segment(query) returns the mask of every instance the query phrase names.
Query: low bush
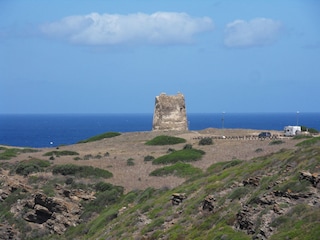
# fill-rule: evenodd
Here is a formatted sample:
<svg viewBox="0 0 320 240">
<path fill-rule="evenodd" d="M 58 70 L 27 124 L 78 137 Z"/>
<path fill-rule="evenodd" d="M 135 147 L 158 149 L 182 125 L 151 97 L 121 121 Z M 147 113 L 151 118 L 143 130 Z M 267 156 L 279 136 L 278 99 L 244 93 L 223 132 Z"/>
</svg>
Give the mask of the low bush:
<svg viewBox="0 0 320 240">
<path fill-rule="evenodd" d="M 127 166 L 134 166 L 135 165 L 134 160 L 133 158 L 129 158 L 128 160 L 127 158 Z"/>
<path fill-rule="evenodd" d="M 184 162 L 188 162 L 200 160 L 201 158 L 205 153 L 204 151 L 195 149 L 182 149 L 184 150 L 179 150 L 166 155 L 160 157 L 155 159 L 152 163 L 155 164 L 173 164 L 179 162 L 179 161 Z"/>
<path fill-rule="evenodd" d="M 173 175 L 179 177 L 191 177 L 202 173 L 201 169 L 193 167 L 191 164 L 181 163 L 183 162 L 179 162 L 175 164 L 170 166 L 166 166 L 162 168 L 157 169 L 153 171 L 148 175 L 153 176 L 164 176 Z"/>
<path fill-rule="evenodd" d="M 144 157 L 144 161 L 146 162 L 148 161 L 152 161 L 156 158 L 152 157 L 154 156 L 148 155 Z"/>
<path fill-rule="evenodd" d="M 101 134 L 88 138 L 89 139 L 82 140 L 76 143 L 85 143 L 101 140 L 106 138 L 110 138 L 115 137 L 121 135 L 121 133 L 115 132 L 108 132 Z"/>
<path fill-rule="evenodd" d="M 45 156 L 54 156 L 58 157 L 63 156 L 69 156 L 78 155 L 80 154 L 74 151 L 65 150 L 63 151 L 51 151 L 44 154 L 42 155 Z"/>
<path fill-rule="evenodd" d="M 63 165 L 57 165 L 53 167 L 52 172 L 54 174 L 70 175 L 74 175 L 80 177 L 96 177 L 109 178 L 113 176 L 114 175 L 110 172 L 106 170 L 98 168 L 95 168 L 91 166 L 79 166 L 71 164 L 65 164 Z"/>
<path fill-rule="evenodd" d="M 160 135 L 145 143 L 147 145 L 170 145 L 182 143 L 185 143 L 186 141 L 185 139 L 177 137 L 162 135 Z"/>
<path fill-rule="evenodd" d="M 269 145 L 277 145 L 282 144 L 285 142 L 282 140 L 274 140 L 270 142 Z"/>
<path fill-rule="evenodd" d="M 212 145 L 213 143 L 213 142 L 212 138 L 208 137 L 204 137 L 206 138 L 202 138 L 199 142 L 199 145 Z"/>
<path fill-rule="evenodd" d="M 30 160 L 23 161 L 18 163 L 15 169 L 15 171 L 17 174 L 26 176 L 30 174 L 31 173 L 44 171 L 44 169 L 50 166 L 50 162 L 45 160 L 35 159 L 28 159 Z"/>
</svg>

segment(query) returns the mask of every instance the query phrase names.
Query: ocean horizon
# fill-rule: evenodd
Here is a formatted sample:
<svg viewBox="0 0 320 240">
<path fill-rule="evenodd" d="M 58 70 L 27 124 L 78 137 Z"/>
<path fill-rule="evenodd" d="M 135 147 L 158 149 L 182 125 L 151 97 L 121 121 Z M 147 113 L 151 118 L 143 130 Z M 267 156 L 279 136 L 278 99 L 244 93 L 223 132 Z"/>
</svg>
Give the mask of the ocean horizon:
<svg viewBox="0 0 320 240">
<path fill-rule="evenodd" d="M 152 127 L 153 113 L 144 113 L 136 114 L 128 113 L 118 114 L 0 114 L 0 144 L 3 145 L 40 148 L 43 147 L 54 147 L 62 145 L 67 145 L 76 143 L 81 140 L 106 132 L 119 132 L 123 133 L 128 132 L 151 131 Z M 208 128 L 250 129 L 261 130 L 273 130 L 282 131 L 285 126 L 292 125 L 304 126 L 320 130 L 320 113 L 304 113 L 299 112 L 295 113 L 191 113 L 187 114 L 189 130 L 202 130 Z"/>
</svg>

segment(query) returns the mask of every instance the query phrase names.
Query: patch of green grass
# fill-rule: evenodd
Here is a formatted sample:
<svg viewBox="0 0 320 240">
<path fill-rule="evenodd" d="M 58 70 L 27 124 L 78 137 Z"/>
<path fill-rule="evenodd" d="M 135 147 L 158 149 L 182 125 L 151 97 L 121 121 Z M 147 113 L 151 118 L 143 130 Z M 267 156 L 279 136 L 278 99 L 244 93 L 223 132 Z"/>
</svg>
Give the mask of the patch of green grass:
<svg viewBox="0 0 320 240">
<path fill-rule="evenodd" d="M 151 140 L 148 141 L 144 144 L 149 145 L 172 145 L 181 143 L 185 143 L 186 141 L 185 139 L 177 137 L 169 136 L 165 135 L 161 135 L 156 137 Z"/>
<path fill-rule="evenodd" d="M 249 193 L 250 191 L 250 189 L 246 187 L 240 187 L 235 189 L 228 195 L 228 199 L 235 200 L 235 199 L 239 199 L 243 197 Z"/>
<path fill-rule="evenodd" d="M 301 147 L 306 147 L 314 145 L 319 142 L 320 142 L 320 137 L 315 137 L 308 139 L 301 142 L 295 145 Z"/>
<path fill-rule="evenodd" d="M 242 160 L 235 159 L 231 161 L 221 162 L 219 162 L 211 165 L 207 170 L 208 173 L 216 173 L 229 168 L 233 167 L 242 163 L 244 161 Z"/>
<path fill-rule="evenodd" d="M 110 138 L 115 137 L 121 135 L 121 133 L 117 132 L 105 132 L 107 133 L 100 134 L 89 138 L 84 140 L 82 140 L 76 143 L 85 143 L 92 142 L 100 140 L 107 138 Z"/>
<path fill-rule="evenodd" d="M 160 157 L 153 160 L 152 164 L 173 164 L 179 162 L 179 161 L 184 162 L 188 162 L 197 161 L 201 159 L 202 155 L 206 154 L 205 153 L 204 151 L 195 149 L 184 149 L 176 151 L 175 151 L 171 153 Z"/>
<path fill-rule="evenodd" d="M 54 156 L 58 157 L 63 156 L 71 156 L 78 155 L 80 154 L 74 151 L 65 150 L 63 151 L 51 151 L 44 154 L 42 155 L 45 156 Z"/>
<path fill-rule="evenodd" d="M 271 240 L 282 239 L 318 239 L 320 235 L 319 221 L 320 217 L 320 212 L 313 207 L 303 204 L 301 204 L 296 206 L 285 215 L 279 217 L 275 219 L 272 223 L 272 227 L 277 227 L 278 231 L 270 237 Z"/>
<path fill-rule="evenodd" d="M 39 150 L 28 148 L 14 148 L 0 147 L 0 160 L 9 160 L 14 157 L 21 153 L 27 153 L 36 152 Z"/>
<path fill-rule="evenodd" d="M 114 175 L 112 173 L 106 170 L 98 168 L 95 168 L 91 166 L 81 166 L 70 164 L 66 164 L 62 165 L 57 165 L 53 167 L 52 172 L 54 174 L 70 175 L 74 175 L 80 177 L 95 177 L 110 178 Z"/>
<path fill-rule="evenodd" d="M 202 173 L 201 169 L 193 167 L 191 164 L 181 163 L 183 162 L 179 162 L 175 164 L 170 166 L 166 166 L 162 168 L 157 169 L 153 171 L 148 175 L 153 176 L 164 176 L 173 175 L 179 177 L 183 177 L 183 178 L 187 177 L 191 177 L 195 175 L 198 175 Z"/>
</svg>

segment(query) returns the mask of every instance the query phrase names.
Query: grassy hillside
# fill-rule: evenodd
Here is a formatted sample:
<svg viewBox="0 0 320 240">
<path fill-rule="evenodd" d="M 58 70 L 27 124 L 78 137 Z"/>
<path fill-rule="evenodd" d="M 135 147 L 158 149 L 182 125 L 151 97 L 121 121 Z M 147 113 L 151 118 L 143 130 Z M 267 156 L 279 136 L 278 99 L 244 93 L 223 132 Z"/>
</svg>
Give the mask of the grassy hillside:
<svg viewBox="0 0 320 240">
<path fill-rule="evenodd" d="M 142 239 L 202 239 L 317 239 L 320 235 L 319 221 L 320 217 L 320 204 L 319 200 L 320 178 L 316 173 L 320 168 L 320 151 L 319 140 L 299 145 L 297 150 L 282 150 L 277 153 L 247 161 L 235 160 L 217 163 L 208 168 L 206 172 L 197 174 L 178 187 L 170 190 L 165 188 L 157 190 L 150 188 L 143 191 L 133 191 L 121 196 L 114 204 L 104 207 L 98 216 L 90 220 L 68 230 L 60 239 Z M 187 196 L 179 200 L 179 204 L 173 204 L 172 197 L 181 195 Z M 313 173 L 314 178 L 304 177 L 301 172 Z M 58 237 L 53 235 L 50 239 L 55 239 Z"/>
</svg>

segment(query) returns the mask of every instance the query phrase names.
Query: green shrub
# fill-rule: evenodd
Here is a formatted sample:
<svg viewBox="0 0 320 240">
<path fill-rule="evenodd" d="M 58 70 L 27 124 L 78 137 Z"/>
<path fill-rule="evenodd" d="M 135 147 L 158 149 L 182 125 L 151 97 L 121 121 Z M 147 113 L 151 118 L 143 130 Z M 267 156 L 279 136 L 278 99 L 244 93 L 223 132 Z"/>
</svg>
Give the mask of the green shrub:
<svg viewBox="0 0 320 240">
<path fill-rule="evenodd" d="M 101 140 L 106 138 L 110 138 L 115 137 L 121 135 L 121 133 L 115 132 L 108 132 L 101 134 L 88 138 L 89 139 L 82 140 L 76 143 L 85 143 Z"/>
<path fill-rule="evenodd" d="M 199 145 L 212 145 L 213 143 L 213 142 L 212 138 L 208 137 L 204 137 L 206 138 L 202 138 L 199 142 Z"/>
<path fill-rule="evenodd" d="M 182 148 L 185 149 L 192 149 L 192 145 L 191 144 L 187 144 Z"/>
<path fill-rule="evenodd" d="M 182 143 L 185 143 L 186 141 L 185 139 L 177 137 L 162 135 L 160 135 L 145 143 L 147 145 L 170 145 Z"/>
<path fill-rule="evenodd" d="M 54 156 L 58 157 L 63 156 L 67 156 L 78 155 L 80 154 L 74 151 L 71 151 L 65 150 L 63 151 L 51 151 L 44 154 L 42 155 L 45 156 Z"/>
<path fill-rule="evenodd" d="M 109 178 L 113 176 L 112 173 L 106 170 L 98 168 L 95 168 L 91 166 L 79 166 L 71 164 L 66 164 L 62 165 L 57 165 L 53 167 L 52 173 L 55 174 L 70 175 L 74 175 L 80 177 L 96 177 Z"/>
<path fill-rule="evenodd" d="M 133 158 L 129 158 L 128 160 L 127 158 L 127 166 L 134 166 L 135 165 L 134 160 Z"/>
<path fill-rule="evenodd" d="M 205 153 L 204 151 L 195 149 L 182 149 L 184 150 L 179 150 L 171 153 L 167 155 L 162 156 L 153 160 L 153 164 L 171 164 L 179 162 L 179 161 L 184 162 L 188 162 L 200 160 L 201 158 Z"/>
<path fill-rule="evenodd" d="M 193 167 L 192 165 L 180 162 L 170 166 L 166 166 L 162 168 L 157 169 L 153 171 L 148 175 L 153 176 L 162 176 L 173 175 L 179 177 L 189 177 L 200 174 L 202 173 L 201 169 Z"/>
<path fill-rule="evenodd" d="M 50 166 L 50 162 L 45 160 L 35 159 L 29 159 L 31 160 L 26 160 L 18 163 L 18 164 L 15 169 L 15 172 L 18 174 L 26 176 L 30 174 L 31 173 L 37 172 L 44 171 L 44 168 L 46 168 Z"/>
<path fill-rule="evenodd" d="M 277 145 L 282 144 L 285 142 L 282 140 L 274 140 L 270 142 L 269 145 Z"/>
<path fill-rule="evenodd" d="M 155 158 L 152 156 L 148 155 L 144 157 L 144 161 L 146 162 L 149 161 L 153 161 Z"/>
</svg>

